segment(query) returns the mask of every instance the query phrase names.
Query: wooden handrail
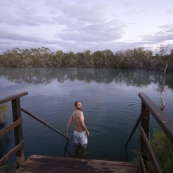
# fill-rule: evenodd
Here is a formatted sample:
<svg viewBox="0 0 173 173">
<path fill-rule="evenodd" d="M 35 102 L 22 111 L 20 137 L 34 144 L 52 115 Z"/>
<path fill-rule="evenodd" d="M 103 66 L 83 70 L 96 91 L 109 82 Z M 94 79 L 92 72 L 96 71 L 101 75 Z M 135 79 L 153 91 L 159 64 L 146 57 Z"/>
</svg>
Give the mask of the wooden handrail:
<svg viewBox="0 0 173 173">
<path fill-rule="evenodd" d="M 127 141 L 125 145 L 127 145 L 133 135 L 137 128 L 141 120 L 141 115 L 140 115 L 137 121 L 136 122 L 136 123 Z"/>
<path fill-rule="evenodd" d="M 134 133 L 138 125 L 139 125 L 141 134 L 141 151 L 140 160 L 142 169 L 144 173 L 146 172 L 145 168 L 144 167 L 144 162 L 143 160 L 147 161 L 147 158 L 143 152 L 147 152 L 149 155 L 154 168 L 157 173 L 162 173 L 162 172 L 155 156 L 150 144 L 149 139 L 149 116 L 150 112 L 151 114 L 155 119 L 171 142 L 173 143 L 173 123 L 163 112 L 159 107 L 155 105 L 151 99 L 145 94 L 141 92 L 141 93 L 138 94 L 141 99 L 142 102 L 141 107 L 141 114 L 136 123 L 126 143 L 126 146 Z"/>
<path fill-rule="evenodd" d="M 0 131 L 0 136 L 2 136 L 9 132 L 9 131 L 13 129 L 19 125 L 22 124 L 22 118 L 19 119 L 6 127 L 1 130 Z"/>
<path fill-rule="evenodd" d="M 1 159 L 0 160 L 0 166 L 5 162 L 14 154 L 18 151 L 20 150 L 18 149 L 21 149 L 24 145 L 24 141 L 23 141 L 20 143 L 9 152 Z"/>
<path fill-rule="evenodd" d="M 14 129 L 14 135 L 15 147 L 9 152 L 1 159 L 0 160 L 0 166 L 9 159 L 12 155 L 16 154 L 16 164 L 17 168 L 23 164 L 24 160 L 24 144 L 22 130 L 22 120 L 21 116 L 20 101 L 20 97 L 24 96 L 28 94 L 28 92 L 23 92 L 10 96 L 0 99 L 0 104 L 3 104 L 7 102 L 11 101 L 12 105 L 13 123 L 9 125 L 1 130 L 0 131 L 0 136 L 2 136 L 9 132 L 10 130 Z"/>
<path fill-rule="evenodd" d="M 0 104 L 7 103 L 5 102 L 11 101 L 26 95 L 29 93 L 27 92 L 23 92 L 10 96 L 6 97 L 2 99 L 0 99 Z"/>
<path fill-rule="evenodd" d="M 21 93 L 6 97 L 2 99 L 0 99 L 0 104 L 4 104 L 5 103 L 11 101 L 12 105 L 13 123 L 9 125 L 1 130 L 0 131 L 0 136 L 2 136 L 9 132 L 10 130 L 14 129 L 14 135 L 15 143 L 15 147 L 9 152 L 1 159 L 0 160 L 0 166 L 9 159 L 12 155 L 16 153 L 16 158 L 17 168 L 23 164 L 24 160 L 24 150 L 23 148 L 24 144 L 22 130 L 22 125 L 21 110 L 38 121 L 45 125 L 56 132 L 64 137 L 68 140 L 69 138 L 57 130 L 46 123 L 35 116 L 33 115 L 29 112 L 22 108 L 21 109 L 20 102 L 20 97 L 24 96 L 28 94 L 28 92 L 21 92 Z"/>
<path fill-rule="evenodd" d="M 139 97 L 140 97 L 142 101 L 153 116 L 164 132 L 168 137 L 173 144 L 173 123 L 164 113 L 164 112 L 159 109 L 160 108 L 156 106 L 148 96 L 143 93 L 139 93 Z"/>
<path fill-rule="evenodd" d="M 22 111 L 33 118 L 46 126 L 54 131 L 67 139 L 70 139 L 67 137 L 63 134 L 48 124 L 46 123 L 42 120 L 37 117 L 28 111 L 21 107 L 21 111 Z"/>
</svg>

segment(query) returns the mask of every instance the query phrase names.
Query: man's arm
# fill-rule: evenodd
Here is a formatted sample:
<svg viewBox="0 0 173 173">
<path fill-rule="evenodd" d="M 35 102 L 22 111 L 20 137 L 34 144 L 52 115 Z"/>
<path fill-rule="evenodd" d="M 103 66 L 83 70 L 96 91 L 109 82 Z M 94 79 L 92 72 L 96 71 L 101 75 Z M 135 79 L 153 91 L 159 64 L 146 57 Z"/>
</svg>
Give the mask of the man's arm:
<svg viewBox="0 0 173 173">
<path fill-rule="evenodd" d="M 89 132 L 84 122 L 84 116 L 82 112 L 81 113 L 79 117 L 80 123 L 82 128 L 86 131 L 87 135 L 88 137 L 90 133 Z"/>
<path fill-rule="evenodd" d="M 67 137 L 68 136 L 68 132 L 73 119 L 72 120 L 72 115 L 71 115 L 68 122 L 66 131 L 65 136 Z"/>
</svg>

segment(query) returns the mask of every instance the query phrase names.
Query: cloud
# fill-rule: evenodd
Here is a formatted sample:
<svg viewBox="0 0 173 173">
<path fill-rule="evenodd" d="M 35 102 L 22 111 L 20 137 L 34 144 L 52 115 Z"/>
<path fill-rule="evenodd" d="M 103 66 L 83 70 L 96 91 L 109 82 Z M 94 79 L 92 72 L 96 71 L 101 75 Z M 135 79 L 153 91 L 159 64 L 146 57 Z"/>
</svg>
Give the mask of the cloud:
<svg viewBox="0 0 173 173">
<path fill-rule="evenodd" d="M 160 19 L 165 16 L 160 16 L 159 19 L 153 22 L 147 18 L 156 13 L 155 9 L 150 10 L 147 3 L 132 2 L 128 0 L 123 2 L 118 1 L 94 0 L 96 1 L 74 0 L 70 1 L 66 0 L 47 0 L 33 1 L 35 0 L 26 1 L 18 0 L 18 4 L 13 0 L 8 0 L 4 1 L 0 1 L 0 9 L 1 13 L 0 24 L 0 52 L 17 47 L 21 48 L 46 47 L 54 51 L 58 50 L 79 52 L 89 49 L 92 51 L 109 49 L 115 51 L 119 49 L 127 49 L 141 46 L 152 47 L 157 44 L 163 43 L 167 43 L 171 44 L 173 41 L 173 24 L 169 18 L 162 20 Z M 164 24 L 159 27 L 159 31 L 154 33 L 153 30 L 158 26 L 160 21 Z M 164 11 L 171 12 L 170 5 L 166 5 L 168 6 Z M 147 9 L 147 14 L 143 15 L 145 11 L 144 9 Z M 141 22 L 144 18 L 145 21 Z M 142 14 L 142 20 L 140 19 Z"/>
<path fill-rule="evenodd" d="M 169 32 L 167 33 L 172 32 L 173 32 L 173 25 L 165 25 L 158 27 L 163 30 L 161 31 L 164 32 L 163 35 L 165 32 Z"/>
<path fill-rule="evenodd" d="M 167 11 L 168 14 L 173 14 L 173 9 L 170 9 L 168 10 Z"/>
<path fill-rule="evenodd" d="M 94 42 L 99 42 L 97 43 L 107 42 L 111 42 L 118 39 L 122 38 L 124 32 L 123 29 L 124 28 L 127 26 L 126 24 L 120 21 L 116 20 L 112 20 L 102 23 L 90 24 L 80 23 L 82 24 L 76 23 L 69 25 L 67 25 L 65 29 L 62 32 L 55 35 L 58 39 L 59 38 L 71 41 Z"/>
<path fill-rule="evenodd" d="M 132 5 L 132 2 L 128 1 L 127 1 L 123 3 L 124 7 L 127 8 Z"/>
<path fill-rule="evenodd" d="M 56 1 L 52 0 L 50 1 L 46 1 L 46 5 L 47 5 L 52 8 L 51 9 L 50 13 L 54 16 L 54 14 L 60 14 L 64 16 L 64 18 L 67 18 L 73 21 L 80 21 L 92 23 L 97 23 L 104 22 L 107 16 L 105 7 L 103 5 L 96 1 L 97 2 L 92 2 L 92 6 L 91 4 L 90 6 L 91 2 L 87 1 L 88 2 L 84 1 Z"/>
<path fill-rule="evenodd" d="M 139 9 L 135 10 L 137 9 L 131 9 L 133 10 L 129 10 L 124 13 L 124 15 L 134 14 L 138 14 L 138 15 L 147 11 L 143 9 Z"/>
<path fill-rule="evenodd" d="M 28 42 L 37 42 L 41 43 L 46 41 L 46 40 L 36 35 L 27 35 L 21 34 L 14 32 L 7 31 L 3 30 L 0 30 L 0 38 L 3 39 L 14 40 Z"/>
<path fill-rule="evenodd" d="M 165 25 L 158 27 L 161 29 L 158 33 L 157 31 L 154 35 L 146 35 L 140 36 L 145 43 L 151 43 L 153 44 L 158 43 L 156 44 L 164 42 L 167 43 L 167 41 L 169 41 L 173 42 L 173 25 Z"/>
<path fill-rule="evenodd" d="M 56 23 L 48 17 L 43 15 L 40 14 L 42 14 L 40 8 L 39 10 L 34 7 L 33 7 L 28 4 L 28 7 L 19 3 L 19 4 L 17 7 L 15 3 L 12 7 L 12 4 L 5 4 L 4 6 L 10 5 L 4 9 L 2 7 L 0 8 L 1 12 L 0 24 L 3 24 L 13 26 L 33 26 L 48 25 L 52 25 Z M 9 10 L 4 10 L 7 9 Z"/>
</svg>

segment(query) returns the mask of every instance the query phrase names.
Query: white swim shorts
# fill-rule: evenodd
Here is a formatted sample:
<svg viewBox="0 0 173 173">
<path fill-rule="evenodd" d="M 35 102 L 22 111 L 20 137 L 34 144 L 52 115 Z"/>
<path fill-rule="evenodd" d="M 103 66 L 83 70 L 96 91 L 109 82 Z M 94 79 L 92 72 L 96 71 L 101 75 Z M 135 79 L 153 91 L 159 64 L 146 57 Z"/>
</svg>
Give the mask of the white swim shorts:
<svg viewBox="0 0 173 173">
<path fill-rule="evenodd" d="M 74 141 L 76 145 L 80 145 L 85 147 L 87 145 L 88 141 L 86 131 L 82 132 L 77 132 L 79 131 L 74 130 Z"/>
</svg>

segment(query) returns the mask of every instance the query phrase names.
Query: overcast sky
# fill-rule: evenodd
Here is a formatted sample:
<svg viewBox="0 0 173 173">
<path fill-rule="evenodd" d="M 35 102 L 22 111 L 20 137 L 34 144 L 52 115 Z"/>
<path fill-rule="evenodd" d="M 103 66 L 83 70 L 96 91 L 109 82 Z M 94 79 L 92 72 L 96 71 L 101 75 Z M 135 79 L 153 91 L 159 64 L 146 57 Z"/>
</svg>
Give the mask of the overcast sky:
<svg viewBox="0 0 173 173">
<path fill-rule="evenodd" d="M 109 49 L 114 52 L 120 50 L 132 49 L 138 47 L 143 47 L 150 50 L 157 50 L 160 45 L 168 45 L 168 54 L 170 49 L 173 49 L 173 0 L 94 0 L 17 0 L 0 0 L 0 53 L 15 48 L 28 49 L 32 48 L 47 47 L 53 52 L 60 50 L 64 52 L 72 51 L 75 52 L 83 52 L 87 50 L 95 51 Z"/>
</svg>

